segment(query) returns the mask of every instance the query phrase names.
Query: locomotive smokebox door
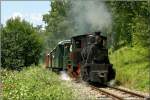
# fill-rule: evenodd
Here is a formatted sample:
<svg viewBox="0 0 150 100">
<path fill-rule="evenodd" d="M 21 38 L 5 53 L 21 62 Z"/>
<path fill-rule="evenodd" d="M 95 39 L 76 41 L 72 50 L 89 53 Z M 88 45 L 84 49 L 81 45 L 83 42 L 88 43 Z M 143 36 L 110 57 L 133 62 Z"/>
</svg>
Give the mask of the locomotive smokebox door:
<svg viewBox="0 0 150 100">
<path fill-rule="evenodd" d="M 90 81 L 95 82 L 101 83 L 105 83 L 109 80 L 107 80 L 108 72 L 108 65 L 106 64 L 89 64 L 90 68 L 89 76 L 90 80 Z"/>
</svg>

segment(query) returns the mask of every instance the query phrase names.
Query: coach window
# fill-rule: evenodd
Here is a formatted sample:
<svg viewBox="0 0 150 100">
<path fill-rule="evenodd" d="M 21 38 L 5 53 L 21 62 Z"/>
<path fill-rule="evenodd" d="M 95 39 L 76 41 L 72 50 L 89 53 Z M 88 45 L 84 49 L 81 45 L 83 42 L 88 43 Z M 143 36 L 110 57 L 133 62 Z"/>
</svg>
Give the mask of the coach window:
<svg viewBox="0 0 150 100">
<path fill-rule="evenodd" d="M 70 52 L 72 52 L 72 45 L 70 45 Z"/>
</svg>

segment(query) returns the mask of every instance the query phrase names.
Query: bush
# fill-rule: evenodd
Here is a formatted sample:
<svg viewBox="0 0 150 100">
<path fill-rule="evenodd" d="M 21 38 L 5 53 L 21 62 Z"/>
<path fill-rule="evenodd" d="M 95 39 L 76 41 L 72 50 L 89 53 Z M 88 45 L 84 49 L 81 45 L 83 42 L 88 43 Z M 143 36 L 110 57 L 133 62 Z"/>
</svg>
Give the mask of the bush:
<svg viewBox="0 0 150 100">
<path fill-rule="evenodd" d="M 18 18 L 13 19 L 9 19 L 7 22 L 5 27 L 2 27 L 1 36 L 1 54 L 2 60 L 1 58 L 2 66 L 3 68 L 18 69 L 19 69 L 24 66 L 29 66 L 32 64 L 36 64 L 37 66 L 39 59 L 40 55 L 42 46 L 42 41 L 40 37 L 37 33 L 34 27 L 29 23 L 24 20 L 20 20 L 19 16 Z"/>
<path fill-rule="evenodd" d="M 26 68 L 19 72 L 15 71 L 7 71 L 6 69 L 1 71 L 2 75 L 3 93 L 3 99 L 6 100 L 72 100 L 72 98 L 76 99 L 75 98 L 72 91 L 68 88 L 62 84 L 62 82 L 56 74 L 51 72 L 51 71 L 46 70 L 38 67 L 28 67 L 30 68 Z"/>
</svg>

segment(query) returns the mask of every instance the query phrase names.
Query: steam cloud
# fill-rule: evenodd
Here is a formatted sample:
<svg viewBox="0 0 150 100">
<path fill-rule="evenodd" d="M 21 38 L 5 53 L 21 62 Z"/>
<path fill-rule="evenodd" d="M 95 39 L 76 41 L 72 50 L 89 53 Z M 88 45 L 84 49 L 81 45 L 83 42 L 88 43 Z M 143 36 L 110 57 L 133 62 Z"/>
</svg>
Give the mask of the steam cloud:
<svg viewBox="0 0 150 100">
<path fill-rule="evenodd" d="M 100 31 L 98 30 L 102 31 L 106 31 L 105 32 L 109 30 L 111 30 L 111 25 L 112 21 L 111 19 L 111 15 L 103 1 L 97 0 L 72 0 L 71 2 L 72 4 L 70 12 L 70 16 L 72 20 L 73 19 L 75 25 L 74 29 L 77 35 L 78 34 L 83 34 L 89 32 Z"/>
<path fill-rule="evenodd" d="M 61 71 L 60 74 L 61 81 L 62 80 L 66 80 L 67 81 L 71 80 L 71 79 L 65 71 Z"/>
</svg>

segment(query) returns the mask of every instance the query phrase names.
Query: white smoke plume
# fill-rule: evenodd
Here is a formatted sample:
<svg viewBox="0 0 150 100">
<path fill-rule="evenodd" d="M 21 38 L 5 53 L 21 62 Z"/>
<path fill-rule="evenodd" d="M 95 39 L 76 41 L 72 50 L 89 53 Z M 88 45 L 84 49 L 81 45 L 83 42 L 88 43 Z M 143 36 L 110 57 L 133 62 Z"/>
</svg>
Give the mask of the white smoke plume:
<svg viewBox="0 0 150 100">
<path fill-rule="evenodd" d="M 71 79 L 68 74 L 64 71 L 62 71 L 61 70 L 60 75 L 61 80 L 67 80 L 67 81 L 71 80 Z"/>
<path fill-rule="evenodd" d="M 105 3 L 100 0 L 72 0 L 71 3 L 72 4 L 69 17 L 74 21 L 75 25 L 74 30 L 75 28 L 76 35 L 77 33 L 79 34 L 83 34 L 88 32 L 101 31 L 111 30 L 111 22 L 112 24 L 111 14 L 108 10 L 105 4 Z"/>
</svg>

